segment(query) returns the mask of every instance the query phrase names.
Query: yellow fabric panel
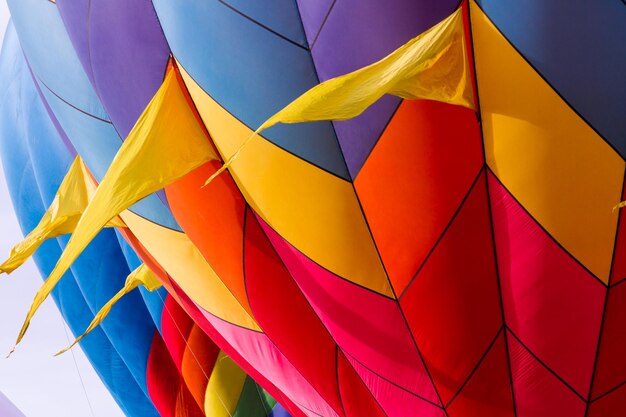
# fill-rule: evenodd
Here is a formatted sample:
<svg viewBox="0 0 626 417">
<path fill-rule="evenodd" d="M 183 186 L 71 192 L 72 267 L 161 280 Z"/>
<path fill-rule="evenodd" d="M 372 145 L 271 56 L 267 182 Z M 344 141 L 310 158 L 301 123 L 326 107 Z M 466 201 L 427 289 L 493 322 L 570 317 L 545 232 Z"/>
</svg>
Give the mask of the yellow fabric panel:
<svg viewBox="0 0 626 417">
<path fill-rule="evenodd" d="M 393 293 L 361 211 L 352 184 L 334 176 L 290 154 L 262 138 L 250 142 L 247 149 L 233 163 L 230 169 L 234 179 L 249 204 L 266 222 L 295 247 L 316 262 L 338 275 L 382 294 L 393 297 Z M 221 154 L 228 158 L 233 154 L 252 132 L 205 93 L 183 69 L 179 67 L 184 81 L 213 140 Z"/>
<path fill-rule="evenodd" d="M 166 76 L 164 82 L 141 115 L 118 152 L 79 221 L 65 249 L 52 272 L 36 295 L 17 339 L 17 344 L 21 340 L 35 312 L 73 262 L 109 220 L 141 199 L 171 183 L 208 161 L 217 157 L 188 102 L 175 70 L 170 70 Z"/>
<path fill-rule="evenodd" d="M 471 15 L 478 84 L 487 162 L 494 173 L 531 214 L 561 245 L 604 282 L 608 282 L 618 215 L 611 210 L 620 201 L 624 161 L 573 111 L 514 49 L 498 31 L 475 3 L 471 3 Z"/>
<path fill-rule="evenodd" d="M 461 8 L 433 27 L 414 38 L 378 62 L 345 75 L 328 80 L 312 88 L 269 119 L 260 127 L 259 131 L 279 123 L 296 123 L 309 121 L 350 119 L 357 116 L 385 94 L 391 94 L 407 99 L 429 99 L 474 108 L 473 97 L 465 42 Z"/>
<path fill-rule="evenodd" d="M 186 234 L 172 230 L 149 221 L 127 210 L 120 215 L 130 230 L 137 238 L 145 248 L 191 299 L 208 312 L 224 320 L 249 329 L 260 331 L 259 327 L 210 266 Z"/>
<path fill-rule="evenodd" d="M 234 415 L 246 377 L 246 373 L 234 363 L 227 355 L 220 351 L 217 358 L 214 368 L 209 378 L 209 382 L 206 389 L 204 409 L 206 416 L 217 417 L 229 417 Z"/>
<path fill-rule="evenodd" d="M 108 301 L 98 312 L 88 327 L 71 345 L 55 354 L 57 356 L 69 350 L 100 324 L 107 316 L 110 312 L 112 308 L 122 297 L 141 285 L 150 291 L 154 291 L 161 287 L 162 285 L 155 275 L 150 270 L 145 264 L 141 264 L 140 266 L 130 273 L 125 282 L 125 286 Z"/>
<path fill-rule="evenodd" d="M 72 164 L 56 193 L 53 201 L 36 227 L 19 243 L 13 247 L 8 258 L 0 267 L 0 272 L 9 274 L 28 260 L 45 240 L 73 232 L 95 189 L 94 185 L 81 159 L 77 157 Z M 125 225 L 116 217 L 105 225 L 105 227 L 125 227 Z"/>
</svg>

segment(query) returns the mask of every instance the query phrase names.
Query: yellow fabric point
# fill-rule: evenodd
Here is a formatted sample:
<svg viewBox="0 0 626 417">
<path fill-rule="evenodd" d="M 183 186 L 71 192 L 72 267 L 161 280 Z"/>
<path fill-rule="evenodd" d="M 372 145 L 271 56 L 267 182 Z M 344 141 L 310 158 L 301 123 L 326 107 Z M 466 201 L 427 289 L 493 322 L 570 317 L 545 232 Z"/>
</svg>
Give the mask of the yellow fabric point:
<svg viewBox="0 0 626 417">
<path fill-rule="evenodd" d="M 278 123 L 295 123 L 328 120 L 344 120 L 356 117 L 385 94 L 390 94 L 406 99 L 424 99 L 438 101 L 475 109 L 466 47 L 461 8 L 447 18 L 410 41 L 379 61 L 356 71 L 326 81 L 310 89 L 266 121 L 249 137 L 223 166 L 205 182 L 205 186 L 228 167 L 250 140 L 264 130 Z"/>
<path fill-rule="evenodd" d="M 19 243 L 13 247 L 7 260 L 0 265 L 0 273 L 9 274 L 19 267 L 30 258 L 42 243 L 47 239 L 56 237 L 73 232 L 94 191 L 95 187 L 83 162 L 80 157 L 76 157 L 69 170 L 58 189 L 54 199 L 37 226 Z M 124 223 L 117 217 L 108 223 L 105 227 L 125 227 Z"/>
<path fill-rule="evenodd" d="M 21 341 L 36 311 L 77 257 L 108 221 L 138 201 L 175 181 L 206 162 L 217 157 L 198 121 L 190 108 L 175 70 L 170 70 L 161 86 L 140 117 L 118 152 L 79 221 L 71 238 L 51 274 L 37 293 L 16 341 L 16 345 Z"/>
<path fill-rule="evenodd" d="M 626 201 L 622 201 L 613 207 L 612 211 L 615 212 L 615 211 L 624 207 L 626 207 Z"/>
<path fill-rule="evenodd" d="M 144 264 L 143 264 L 130 273 L 125 282 L 125 286 L 106 303 L 94 317 L 94 318 L 84 333 L 79 336 L 71 345 L 55 354 L 54 356 L 58 356 L 69 350 L 100 324 L 107 316 L 110 313 L 111 309 L 122 297 L 141 285 L 151 292 L 156 290 L 162 286 L 161 282 L 156 277 L 148 267 Z"/>
</svg>

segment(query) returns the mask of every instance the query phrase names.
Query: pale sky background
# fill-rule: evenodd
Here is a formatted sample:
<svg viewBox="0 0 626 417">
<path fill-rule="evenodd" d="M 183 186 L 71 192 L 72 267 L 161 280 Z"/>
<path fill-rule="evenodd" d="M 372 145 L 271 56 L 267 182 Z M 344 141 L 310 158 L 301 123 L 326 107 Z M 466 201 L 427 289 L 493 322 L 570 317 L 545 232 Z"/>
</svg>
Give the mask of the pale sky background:
<svg viewBox="0 0 626 417">
<path fill-rule="evenodd" d="M 68 345 L 72 336 L 57 308 L 51 298 L 43 304 L 31 325 L 28 333 L 14 354 L 8 359 L 3 358 L 13 344 L 27 310 L 42 280 L 33 262 L 29 262 L 8 277 L 0 275 L 0 390 L 28 417 L 120 417 L 124 415 L 102 383 L 79 347 L 57 358 L 52 355 L 60 349 Z M 0 258 L 5 258 L 14 244 L 21 240 L 22 236 L 12 206 L 0 161 Z M 5 0 L 0 0 L 0 46 L 9 16 Z"/>
</svg>

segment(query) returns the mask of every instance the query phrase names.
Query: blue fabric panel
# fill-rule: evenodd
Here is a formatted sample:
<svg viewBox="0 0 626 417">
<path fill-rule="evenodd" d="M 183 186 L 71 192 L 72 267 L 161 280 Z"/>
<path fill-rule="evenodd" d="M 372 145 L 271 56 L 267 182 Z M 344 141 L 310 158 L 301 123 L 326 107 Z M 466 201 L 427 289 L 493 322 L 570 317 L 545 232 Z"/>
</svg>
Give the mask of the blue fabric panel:
<svg viewBox="0 0 626 417">
<path fill-rule="evenodd" d="M 45 111 L 36 91 L 29 71 L 24 63 L 16 36 L 11 28 L 7 35 L 0 64 L 0 80 L 9 80 L 0 87 L 4 100 L 0 105 L 0 144 L 6 177 L 16 212 L 23 230 L 28 231 L 34 227 L 42 216 L 46 206 L 40 194 L 32 159 L 30 159 L 28 146 L 31 136 L 54 138 L 58 139 L 56 132 L 49 120 L 44 117 Z M 91 362 L 124 411 L 130 416 L 158 416 L 150 401 L 134 379 L 124 361 L 110 343 L 109 339 L 102 329 L 98 328 L 84 340 L 81 344 Z M 77 283 L 76 276 L 68 271 L 52 294 L 74 335 L 81 333 L 93 318 L 93 313 L 86 301 Z M 61 248 L 57 240 L 49 240 L 39 250 L 34 257 L 43 276 L 49 274 L 61 253 Z M 68 166 L 60 160 L 59 169 Z M 50 175 L 51 181 L 55 175 Z"/>
<path fill-rule="evenodd" d="M 282 36 L 308 49 L 308 44 L 300 18 L 298 7 L 294 0 L 266 0 L 262 2 L 258 1 L 240 0 L 218 0 L 238 11 L 250 19 L 264 26 Z"/>
<path fill-rule="evenodd" d="M 216 0 L 189 0 L 173 2 L 168 0 L 155 0 L 154 4 L 174 56 L 207 93 L 247 126 L 254 130 L 268 118 L 310 88 L 318 84 L 318 80 L 309 51 L 275 35 Z M 350 178 L 331 123 L 327 121 L 293 125 L 278 125 L 267 130 L 263 135 L 277 145 L 345 179 Z"/>
<path fill-rule="evenodd" d="M 164 307 L 164 301 L 168 295 L 167 290 L 163 287 L 153 292 L 151 292 L 140 286 L 139 290 L 147 308 L 160 334 L 161 332 L 162 314 Z M 132 248 L 124 239 L 119 232 L 116 232 L 119 243 L 130 269 L 133 270 L 140 266 L 142 262 Z"/>
<path fill-rule="evenodd" d="M 626 4 L 617 0 L 553 0 L 549 1 L 539 0 L 479 0 L 479 4 L 502 33 L 564 99 L 624 157 L 626 156 L 626 118 L 624 114 L 626 107 Z"/>
<path fill-rule="evenodd" d="M 72 266 L 73 273 L 89 307 L 95 313 L 123 286 L 129 271 L 113 230 L 105 230 L 99 234 Z M 146 394 L 148 394 L 146 382 L 147 362 L 155 327 L 138 293 L 132 292 L 119 301 L 102 325 L 104 330 L 126 363 L 129 369 Z M 31 160 L 45 207 L 51 203 L 72 159 L 62 142 L 56 135 L 34 88 L 31 92 L 34 100 L 30 111 L 25 114 L 26 135 Z M 60 238 L 63 248 L 69 237 Z"/>
<path fill-rule="evenodd" d="M 111 162 L 123 143 L 111 123 L 106 121 L 100 120 L 84 113 L 70 106 L 42 85 L 41 90 L 46 100 L 67 136 L 90 169 L 96 180 L 100 181 L 106 173 Z M 152 194 L 132 206 L 131 210 L 137 214 L 151 221 L 175 230 L 181 230 L 170 211 L 156 195 Z"/>
<path fill-rule="evenodd" d="M 9 9 L 25 55 L 38 78 L 54 92 L 81 110 L 100 118 L 108 120 L 108 116 L 101 104 L 88 78 L 85 73 L 63 24 L 61 17 L 55 4 L 48 1 L 30 0 L 7 0 Z"/>
</svg>

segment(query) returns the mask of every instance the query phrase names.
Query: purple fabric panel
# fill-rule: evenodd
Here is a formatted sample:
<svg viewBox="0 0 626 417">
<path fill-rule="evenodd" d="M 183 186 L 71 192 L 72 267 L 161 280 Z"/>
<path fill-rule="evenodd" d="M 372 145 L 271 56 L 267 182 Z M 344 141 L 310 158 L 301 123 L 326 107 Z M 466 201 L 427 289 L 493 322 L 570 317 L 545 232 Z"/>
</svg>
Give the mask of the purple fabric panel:
<svg viewBox="0 0 626 417">
<path fill-rule="evenodd" d="M 130 2 L 123 0 L 57 0 L 58 7 L 75 49 L 100 99 L 116 129 L 123 138 L 127 136 L 137 119 L 161 84 L 169 57 L 169 48 L 150 0 L 137 0 Z M 165 193 L 161 190 L 156 193 L 166 206 L 168 205 Z"/>
<path fill-rule="evenodd" d="M 8 399 L 5 395 L 0 392 L 0 416 L 5 417 L 24 417 L 24 414 L 19 411 Z"/>
<path fill-rule="evenodd" d="M 370 107 L 363 113 L 355 118 L 344 121 L 337 121 L 333 122 L 338 139 L 352 179 L 355 179 L 358 173 L 377 142 L 391 117 L 399 105 L 401 101 L 398 97 L 390 96 L 384 96 Z"/>
<path fill-rule="evenodd" d="M 340 0 L 335 4 L 324 25 L 312 50 L 312 54 L 319 77 L 323 81 L 356 70 L 377 61 L 422 32 L 431 27 L 452 13 L 460 0 Z M 340 144 L 351 175 L 355 177 L 397 106 L 399 100 L 391 98 L 384 98 L 358 118 L 335 124 Z M 299 1 L 305 29 L 308 25 L 314 25 L 314 14 L 302 10 L 312 10 L 311 4 L 303 7 L 305 0 Z"/>
<path fill-rule="evenodd" d="M 309 45 L 312 45 L 320 29 L 325 18 L 333 4 L 337 0 L 297 0 L 297 2 L 302 22 Z"/>
<path fill-rule="evenodd" d="M 90 0 L 57 0 L 57 6 L 65 26 L 70 37 L 75 50 L 93 86 L 94 81 L 89 56 L 89 47 L 87 39 L 87 24 L 89 12 L 89 4 Z"/>
<path fill-rule="evenodd" d="M 169 49 L 150 0 L 91 0 L 90 27 L 89 33 L 91 53 L 91 63 L 98 93 L 118 132 L 125 138 L 134 125 L 137 119 L 161 84 L 163 79 L 169 56 Z"/>
</svg>

